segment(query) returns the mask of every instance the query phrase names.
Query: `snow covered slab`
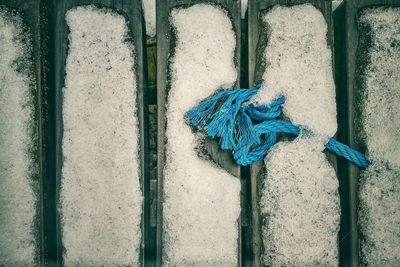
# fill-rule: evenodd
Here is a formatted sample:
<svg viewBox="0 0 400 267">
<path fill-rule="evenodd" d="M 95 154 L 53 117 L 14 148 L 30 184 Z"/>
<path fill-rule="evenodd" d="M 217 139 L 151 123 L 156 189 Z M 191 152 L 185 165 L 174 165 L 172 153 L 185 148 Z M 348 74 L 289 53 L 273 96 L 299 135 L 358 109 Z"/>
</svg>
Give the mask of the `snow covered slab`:
<svg viewBox="0 0 400 267">
<path fill-rule="evenodd" d="M 266 25 L 265 18 L 266 13 L 278 5 L 283 9 L 287 4 L 287 0 L 267 0 L 265 1 L 249 1 L 248 12 L 248 52 L 248 77 L 250 87 L 265 81 L 265 88 L 257 97 L 258 102 L 268 102 L 278 94 L 285 94 L 293 97 L 286 109 L 285 113 L 288 117 L 288 111 L 293 114 L 292 118 L 304 127 L 318 131 L 325 132 L 326 137 L 334 133 L 336 128 L 335 113 L 335 97 L 333 87 L 330 47 L 333 42 L 333 33 L 332 29 L 333 23 L 331 15 L 331 1 L 318 1 L 298 0 L 291 2 L 290 6 L 311 3 L 316 9 L 309 7 L 307 11 L 301 12 L 296 15 L 290 14 L 298 19 L 297 23 L 290 20 L 276 18 L 272 23 L 278 34 L 283 34 L 279 37 L 275 36 L 273 43 L 269 42 L 270 32 L 272 26 Z M 260 161 L 250 166 L 250 175 L 252 198 L 252 239 L 253 261 L 259 266 L 264 265 L 262 256 L 264 252 L 261 227 L 265 222 L 261 216 L 259 206 L 265 166 L 264 162 Z M 310 47 L 307 58 L 316 67 L 307 66 L 307 59 L 302 60 L 301 56 L 304 52 L 306 38 Z M 327 116 L 328 122 L 318 119 L 314 121 L 313 116 L 320 117 L 319 110 L 327 103 L 328 109 L 323 108 L 322 115 Z M 321 61 L 313 61 L 313 52 L 323 50 Z M 312 28 L 319 38 L 316 42 L 305 35 L 302 41 L 301 35 L 311 34 Z M 313 23 L 322 23 L 327 28 L 321 33 L 321 26 L 306 27 Z M 301 105 L 303 101 L 312 103 L 310 107 L 317 105 L 316 109 L 306 109 L 307 104 Z M 273 66 L 267 70 L 268 65 L 265 54 L 266 52 L 270 58 Z M 313 97 L 317 91 L 323 95 L 317 97 L 324 102 L 317 101 Z M 284 64 L 279 72 L 279 60 L 284 60 Z M 293 86 L 293 82 L 302 84 L 297 90 Z M 330 162 L 335 165 L 336 159 L 330 156 Z M 297 109 L 301 112 L 296 119 Z M 314 16 L 317 10 L 322 14 Z M 266 49 L 268 44 L 272 46 L 268 51 Z M 298 95 L 296 91 L 303 91 Z M 279 38 L 283 39 L 280 45 Z M 291 42 L 294 47 L 289 47 Z M 291 12 L 287 8 L 286 13 Z M 296 40 L 300 43 L 295 45 Z M 311 90 L 307 91 L 309 85 Z"/>
<path fill-rule="evenodd" d="M 58 155 L 57 169 L 60 181 L 59 202 L 61 237 L 64 266 L 141 266 L 143 195 L 142 188 L 143 166 L 143 80 L 142 59 L 141 28 L 131 27 L 140 17 L 131 5 L 124 6 L 120 3 L 107 8 L 90 5 L 74 7 L 60 5 L 58 11 L 64 24 L 60 24 L 61 30 L 56 33 L 56 53 L 66 56 L 65 66 L 62 59 L 56 62 L 56 69 L 61 73 L 65 72 L 65 77 L 56 75 L 58 90 L 56 109 L 62 125 L 58 125 L 59 146 L 62 156 Z M 68 47 L 64 46 L 68 37 Z"/>
<path fill-rule="evenodd" d="M 260 208 L 262 219 L 262 236 L 264 248 L 262 259 L 264 266 L 338 266 L 338 251 L 337 236 L 339 228 L 340 213 L 337 178 L 334 170 L 322 152 L 324 146 L 313 138 L 300 137 L 293 141 L 277 143 L 265 158 L 266 173 L 264 177 L 260 202 Z"/>
<path fill-rule="evenodd" d="M 261 219 L 261 237 L 264 250 L 260 254 L 263 266 L 337 266 L 339 262 L 338 255 L 338 236 L 340 216 L 338 181 L 335 171 L 323 152 L 325 142 L 337 132 L 335 89 L 333 78 L 332 55 L 329 45 L 328 24 L 322 12 L 310 3 L 288 7 L 276 5 L 262 14 L 259 32 L 264 33 L 258 40 L 258 51 L 262 51 L 262 59 L 255 66 L 254 80 L 263 81 L 263 87 L 255 98 L 255 103 L 264 104 L 282 95 L 287 99 L 283 107 L 284 116 L 307 131 L 302 132 L 299 137 L 292 141 L 286 141 L 275 145 L 265 159 L 265 173 L 261 175 L 259 206 Z"/>
<path fill-rule="evenodd" d="M 339 86 L 339 91 L 345 91 L 345 95 L 348 96 L 344 107 L 347 109 L 347 123 L 341 125 L 346 130 L 346 138 L 350 146 L 366 152 L 368 157 L 379 158 L 382 154 L 373 156 L 366 141 L 366 133 L 363 124 L 364 112 L 366 111 L 363 103 L 366 99 L 366 77 L 370 76 L 371 85 L 377 86 L 377 81 L 382 81 L 383 94 L 388 93 L 387 85 L 384 76 L 380 77 L 383 72 L 376 71 L 377 76 L 372 80 L 372 75 L 366 75 L 367 68 L 386 68 L 383 66 L 396 67 L 388 64 L 380 66 L 382 60 L 370 65 L 370 53 L 374 47 L 373 55 L 384 55 L 387 44 L 381 46 L 383 50 L 376 54 L 377 46 L 372 44 L 374 36 L 382 40 L 382 35 L 375 35 L 376 29 L 371 28 L 369 23 L 361 22 L 360 17 L 364 11 L 373 6 L 380 6 L 384 9 L 391 7 L 400 7 L 399 0 L 365 0 L 361 1 L 345 1 L 345 10 L 343 19 L 338 19 L 338 23 L 343 22 L 346 34 L 335 36 L 338 44 L 346 45 L 341 48 L 345 49 L 346 53 L 342 55 L 342 65 L 337 69 L 339 72 L 337 76 L 339 82 L 344 82 L 341 90 Z M 349 188 L 350 233 L 351 243 L 350 261 L 355 265 L 366 265 L 366 261 L 361 248 L 364 237 L 360 220 L 361 212 L 360 208 L 361 192 L 364 181 L 370 180 L 371 182 L 379 178 L 375 178 L 365 179 L 361 177 L 361 172 L 359 168 L 350 164 L 347 169 Z M 381 111 L 379 106 L 385 101 L 387 101 L 387 107 L 393 107 L 392 100 L 388 101 L 388 97 L 382 98 L 382 102 L 376 100 L 379 94 L 375 94 L 371 100 L 376 104 L 375 109 L 378 109 L 380 115 L 386 109 L 386 105 Z M 380 170 L 379 166 L 372 164 L 370 167 L 374 170 Z M 385 117 L 379 123 L 381 128 L 385 123 Z M 367 170 L 363 175 L 369 176 L 372 170 Z M 388 129 L 384 127 L 378 136 Z M 397 146 L 392 146 L 389 151 L 393 151 Z M 391 157 L 392 152 L 382 157 Z M 392 76 L 387 71 L 385 77 Z M 390 49 L 387 53 L 393 53 L 393 48 Z M 393 16 L 383 15 L 387 19 Z M 388 140 L 388 136 L 381 140 Z M 375 88 L 372 92 L 378 92 Z M 392 62 L 390 57 L 388 62 Z M 379 118 L 375 117 L 375 121 Z M 386 181 L 391 180 L 386 178 Z"/>
<path fill-rule="evenodd" d="M 363 237 L 361 241 L 362 262 L 368 266 L 396 266 L 400 261 L 400 148 L 399 144 L 400 138 L 400 8 L 382 7 L 363 10 L 358 20 L 360 36 L 358 55 L 360 70 L 359 83 L 358 112 L 358 141 L 365 144 L 369 158 L 372 163 L 369 168 L 361 173 L 359 194 L 360 200 L 360 206 L 359 221 Z"/>
<path fill-rule="evenodd" d="M 164 178 L 161 188 L 162 198 L 160 204 L 162 208 L 162 244 L 162 266 L 237 266 L 240 261 L 239 233 L 240 199 L 240 180 L 229 172 L 219 166 L 204 154 L 204 142 L 203 137 L 194 132 L 185 120 L 185 113 L 220 88 L 232 88 L 239 77 L 235 62 L 238 42 L 235 28 L 240 19 L 240 8 L 236 9 L 235 15 L 238 20 L 231 21 L 227 11 L 220 6 L 207 4 L 197 4 L 175 9 L 165 3 L 169 12 L 165 14 L 158 13 L 161 17 L 158 26 L 163 23 L 170 24 L 174 34 L 174 43 L 165 42 L 167 36 L 173 37 L 169 27 L 157 27 L 159 65 L 163 65 L 170 73 L 159 72 L 158 80 L 159 100 L 159 149 L 159 166 L 163 166 L 158 176 Z M 171 58 L 167 53 L 171 45 Z"/>
<path fill-rule="evenodd" d="M 4 6 L 0 6 L 0 152 L 0 246 L 0 266 L 37 266 L 40 242 L 38 226 L 39 208 L 39 169 L 37 157 L 38 150 L 37 133 L 36 101 L 35 97 L 36 91 L 33 59 L 32 55 L 33 49 L 32 37 L 20 14 L 13 11 Z"/>
</svg>

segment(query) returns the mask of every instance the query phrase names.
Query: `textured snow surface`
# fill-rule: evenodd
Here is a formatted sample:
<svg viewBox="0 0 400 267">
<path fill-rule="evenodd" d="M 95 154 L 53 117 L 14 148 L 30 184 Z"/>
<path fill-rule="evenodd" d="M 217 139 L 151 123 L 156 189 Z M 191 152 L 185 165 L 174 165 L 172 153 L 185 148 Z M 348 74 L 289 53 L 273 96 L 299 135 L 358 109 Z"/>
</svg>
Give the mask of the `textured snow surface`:
<svg viewBox="0 0 400 267">
<path fill-rule="evenodd" d="M 169 91 L 166 116 L 167 122 L 166 135 L 167 139 L 166 150 L 166 165 L 164 171 L 164 201 L 163 206 L 164 266 L 237 266 L 238 236 L 239 228 L 237 222 L 240 212 L 240 181 L 213 163 L 203 159 L 199 158 L 197 149 L 199 137 L 195 135 L 185 120 L 185 113 L 218 89 L 232 87 L 237 77 L 233 59 L 236 44 L 231 22 L 225 12 L 213 5 L 198 4 L 188 8 L 176 9 L 171 12 L 170 20 L 175 30 L 176 38 L 175 52 L 171 61 L 171 87 Z"/>
<path fill-rule="evenodd" d="M 35 128 L 33 92 L 34 92 L 33 64 L 31 60 L 31 40 L 19 15 L 5 8 L 0 6 L 0 152 L 0 266 L 32 267 L 36 265 L 37 238 L 34 223 L 36 216 L 38 184 L 37 179 L 38 170 L 35 155 L 37 149 Z"/>
<path fill-rule="evenodd" d="M 156 34 L 156 0 L 143 0 L 142 2 L 144 14 L 145 21 L 146 27 L 146 32 L 148 36 L 154 37 Z"/>
<path fill-rule="evenodd" d="M 307 128 L 316 133 L 330 137 L 334 135 L 337 129 L 335 91 L 332 68 L 331 49 L 326 45 L 327 25 L 321 12 L 311 5 L 298 5 L 290 8 L 286 7 L 276 6 L 264 16 L 263 21 L 268 31 L 268 46 L 264 54 L 264 60 L 266 64 L 266 69 L 263 76 L 264 86 L 256 96 L 258 102 L 266 103 L 281 95 L 286 96 L 286 102 L 283 106 L 285 115 L 294 123 Z"/>
<path fill-rule="evenodd" d="M 360 181 L 360 222 L 363 239 L 361 243 L 362 259 L 366 266 L 398 266 L 400 258 L 400 126 L 400 8 L 377 8 L 365 10 L 360 17 L 359 22 L 364 29 L 361 33 L 361 39 L 366 38 L 370 42 L 366 57 L 369 62 L 364 70 L 361 106 L 363 138 L 366 144 L 368 155 L 372 163 L 368 169 L 361 174 Z"/>
<path fill-rule="evenodd" d="M 263 77 L 265 87 L 257 96 L 258 102 L 265 103 L 282 94 L 287 97 L 283 113 L 295 123 L 314 132 L 313 137 L 304 132 L 294 141 L 280 143 L 274 146 L 265 159 L 266 173 L 263 178 L 260 203 L 260 208 L 262 219 L 262 236 L 264 247 L 263 264 L 269 266 L 336 266 L 338 262 L 338 250 L 337 237 L 339 229 L 340 212 L 337 177 L 334 170 L 323 152 L 326 138 L 333 136 L 337 129 L 336 116 L 335 91 L 332 75 L 331 53 L 326 40 L 327 26 L 322 14 L 312 5 L 299 5 L 291 7 L 275 7 L 265 15 L 263 19 L 268 33 L 268 42 L 264 54 L 266 68 Z"/>
<path fill-rule="evenodd" d="M 146 32 L 148 36 L 154 37 L 156 34 L 156 0 L 143 0 L 142 2 L 145 19 L 146 27 Z M 243 20 L 247 11 L 248 5 L 248 0 L 241 0 L 241 16 Z"/>
<path fill-rule="evenodd" d="M 360 189 L 360 210 L 359 219 L 363 236 L 365 237 L 361 244 L 361 249 L 363 257 L 363 262 L 368 266 L 398 266 L 400 259 L 400 171 L 397 169 L 391 169 L 383 164 L 373 164 L 367 170 L 363 172 L 360 178 L 361 182 Z"/>
<path fill-rule="evenodd" d="M 400 41 L 400 8 L 385 9 L 379 8 L 366 10 L 360 18 L 360 24 L 371 29 L 366 38 L 371 38 L 371 42 L 368 54 L 369 63 L 365 70 L 365 90 L 363 90 L 363 115 L 362 122 L 370 159 L 375 160 L 375 159 L 389 162 L 400 169 L 400 145 L 394 145 L 399 143 L 400 139 Z"/>
<path fill-rule="evenodd" d="M 266 266 L 336 266 L 338 254 L 337 247 L 337 234 L 339 229 L 340 211 L 338 191 L 338 183 L 335 172 L 327 160 L 325 154 L 321 153 L 324 145 L 313 138 L 302 137 L 290 142 L 280 142 L 270 151 L 265 160 L 267 171 L 264 181 L 261 197 L 260 207 L 263 220 L 262 234 L 265 250 L 262 261 Z"/>
<path fill-rule="evenodd" d="M 140 172 L 138 158 L 138 124 L 136 114 L 136 79 L 134 71 L 134 47 L 126 40 L 129 34 L 127 24 L 123 16 L 108 10 L 88 6 L 75 8 L 67 12 L 66 19 L 70 31 L 63 105 L 63 121 L 64 125 L 63 148 L 64 161 L 62 173 L 60 205 L 62 217 L 62 241 L 65 248 L 64 261 L 65 266 L 138 266 L 141 235 L 140 227 L 142 207 L 142 196 L 140 186 Z"/>
</svg>

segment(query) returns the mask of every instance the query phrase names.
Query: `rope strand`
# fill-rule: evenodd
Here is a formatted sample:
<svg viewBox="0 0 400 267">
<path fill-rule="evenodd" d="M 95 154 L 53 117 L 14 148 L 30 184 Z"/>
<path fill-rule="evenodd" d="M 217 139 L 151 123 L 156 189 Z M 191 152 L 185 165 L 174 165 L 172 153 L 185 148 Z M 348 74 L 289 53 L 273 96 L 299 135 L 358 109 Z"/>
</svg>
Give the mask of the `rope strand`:
<svg viewBox="0 0 400 267">
<path fill-rule="evenodd" d="M 301 133 L 301 128 L 287 120 L 277 118 L 282 115 L 282 106 L 285 102 L 285 98 L 282 96 L 274 100 L 269 105 L 264 105 L 256 106 L 252 104 L 246 104 L 258 91 L 262 85 L 258 85 L 253 88 L 247 89 L 237 89 L 221 91 L 202 102 L 186 114 L 191 124 L 201 129 L 205 130 L 208 136 L 213 138 L 217 137 L 221 138 L 220 145 L 222 149 L 230 149 L 237 164 L 244 166 L 251 164 L 263 158 L 277 141 L 277 134 L 291 134 L 297 136 Z M 368 168 L 369 162 L 365 155 L 330 137 L 325 147 L 338 155 L 343 157 L 362 168 Z"/>
</svg>

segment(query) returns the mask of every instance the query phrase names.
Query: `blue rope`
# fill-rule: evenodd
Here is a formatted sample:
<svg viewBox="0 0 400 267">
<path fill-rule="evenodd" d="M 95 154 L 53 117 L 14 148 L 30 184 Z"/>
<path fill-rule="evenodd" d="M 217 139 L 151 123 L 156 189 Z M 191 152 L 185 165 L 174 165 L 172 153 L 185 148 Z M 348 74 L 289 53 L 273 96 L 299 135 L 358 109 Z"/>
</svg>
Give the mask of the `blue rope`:
<svg viewBox="0 0 400 267">
<path fill-rule="evenodd" d="M 336 140 L 332 138 L 330 138 L 328 142 L 325 145 L 325 147 L 338 155 L 343 157 L 350 161 L 354 162 L 356 164 L 362 168 L 366 168 L 369 166 L 369 162 L 365 156 L 365 155 L 355 150 L 344 144 L 339 142 Z"/>
<path fill-rule="evenodd" d="M 283 133 L 297 136 L 301 133 L 301 128 L 287 120 L 278 119 L 282 114 L 282 106 L 286 99 L 282 96 L 274 100 L 267 105 L 256 106 L 252 104 L 244 104 L 248 101 L 256 94 L 262 85 L 258 85 L 253 88 L 245 89 L 240 88 L 231 90 L 220 91 L 202 102 L 186 114 L 191 124 L 203 130 L 212 138 L 219 137 L 221 141 L 220 145 L 222 149 L 230 149 L 237 164 L 244 166 L 251 164 L 263 158 L 277 141 L 277 135 Z M 363 168 L 367 168 L 369 163 L 365 155 L 334 139 L 331 137 L 325 145 L 326 148 Z"/>
</svg>

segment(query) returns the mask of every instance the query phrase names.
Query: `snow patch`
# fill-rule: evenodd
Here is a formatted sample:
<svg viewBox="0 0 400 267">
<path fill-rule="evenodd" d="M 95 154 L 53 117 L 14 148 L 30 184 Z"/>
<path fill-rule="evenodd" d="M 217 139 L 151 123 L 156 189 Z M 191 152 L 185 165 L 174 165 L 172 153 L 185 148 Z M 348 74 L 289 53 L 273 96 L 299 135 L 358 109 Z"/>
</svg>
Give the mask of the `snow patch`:
<svg viewBox="0 0 400 267">
<path fill-rule="evenodd" d="M 240 212 L 240 180 L 209 161 L 199 158 L 197 148 L 199 140 L 185 120 L 185 113 L 220 88 L 231 88 L 234 84 L 237 77 L 235 66 L 233 61 L 236 42 L 231 22 L 226 12 L 215 6 L 203 4 L 198 4 L 188 8 L 174 9 L 171 13 L 170 21 L 175 30 L 176 38 L 175 54 L 171 60 L 171 87 L 169 91 L 166 115 L 167 122 L 166 133 L 167 140 L 166 149 L 166 165 L 164 171 L 164 201 L 163 206 L 164 266 L 236 266 L 238 261 L 238 235 L 239 227 L 237 222 Z"/>
<path fill-rule="evenodd" d="M 399 144 L 400 140 L 400 43 L 400 8 L 375 8 L 365 10 L 359 18 L 360 38 L 368 43 L 367 52 L 364 56 L 368 60 L 361 78 L 363 82 L 361 90 L 361 118 L 362 132 L 361 136 L 367 147 L 368 156 L 372 163 L 368 169 L 361 174 L 360 181 L 360 214 L 359 221 L 364 238 L 361 242 L 362 260 L 368 266 L 397 266 L 400 261 L 400 148 Z"/>
<path fill-rule="evenodd" d="M 38 166 L 36 161 L 37 143 L 37 138 L 35 130 L 37 122 L 34 117 L 35 108 L 33 93 L 35 89 L 33 66 L 30 56 L 32 51 L 32 40 L 19 14 L 0 6 L 0 152 L 0 266 L 37 266 L 36 254 L 38 249 L 36 231 L 34 227 L 34 221 L 37 215 L 38 185 Z"/>
<path fill-rule="evenodd" d="M 63 92 L 63 124 L 64 128 L 62 149 L 64 158 L 62 174 L 60 203 L 63 244 L 65 249 L 64 260 L 65 266 L 139 266 L 141 232 L 142 194 L 140 184 L 140 169 L 138 157 L 139 150 L 138 137 L 139 133 L 136 112 L 136 86 L 134 47 L 127 39 L 129 35 L 127 23 L 123 16 L 106 9 L 99 9 L 93 6 L 76 7 L 67 12 L 66 20 L 70 30 L 69 39 L 69 50 L 66 65 L 66 77 Z"/>
<path fill-rule="evenodd" d="M 394 145 L 399 143 L 400 139 L 400 64 L 400 8 L 394 8 L 386 9 L 378 8 L 376 9 L 367 9 L 360 18 L 359 22 L 364 28 L 364 38 L 372 38 L 367 57 L 370 62 L 366 67 L 364 77 L 363 76 L 365 89 L 362 96 L 363 102 L 362 122 L 366 144 L 368 148 L 369 157 L 372 161 L 376 160 L 387 161 L 396 166 L 400 170 L 400 145 Z"/>
<path fill-rule="evenodd" d="M 241 18 L 244 19 L 247 11 L 248 9 L 248 0 L 241 0 Z"/>
<path fill-rule="evenodd" d="M 309 129 L 316 133 L 329 137 L 333 136 L 337 131 L 336 112 L 335 89 L 333 77 L 331 51 L 327 44 L 327 25 L 321 12 L 310 4 L 287 7 L 276 6 L 264 16 L 263 21 L 268 32 L 268 44 L 264 54 L 266 69 L 263 76 L 264 86 L 256 96 L 256 101 L 266 104 L 281 94 L 287 98 L 283 108 L 285 115 L 294 123 Z"/>
<path fill-rule="evenodd" d="M 324 142 L 335 134 L 337 126 L 336 115 L 335 89 L 333 79 L 331 52 L 327 44 L 327 26 L 322 13 L 310 4 L 290 7 L 275 6 L 263 18 L 268 36 L 268 42 L 264 54 L 265 71 L 263 76 L 264 86 L 255 98 L 260 103 L 267 103 L 281 94 L 286 96 L 283 112 L 292 122 L 313 131 L 314 135 L 304 132 L 294 141 L 277 143 L 265 158 L 266 172 L 263 179 L 259 206 L 262 218 L 262 237 L 265 251 L 262 256 L 262 263 L 267 266 L 338 266 L 338 250 L 337 237 L 339 229 L 340 215 L 338 181 L 334 170 L 323 152 Z"/>
<path fill-rule="evenodd" d="M 343 0 L 333 0 L 332 3 L 332 11 L 334 11 L 342 4 Z"/>
<path fill-rule="evenodd" d="M 372 164 L 368 169 L 361 174 L 360 181 L 360 208 L 359 219 L 362 233 L 364 238 L 361 242 L 362 261 L 367 266 L 397 266 L 400 261 L 400 205 L 400 171 L 397 169 L 391 169 L 383 164 Z"/>
<path fill-rule="evenodd" d="M 156 0 L 143 0 L 142 3 L 145 21 L 146 27 L 146 32 L 148 36 L 153 37 L 156 35 Z"/>
<path fill-rule="evenodd" d="M 299 138 L 290 142 L 281 142 L 274 146 L 265 159 L 265 164 L 267 168 L 267 173 L 263 182 L 260 206 L 263 225 L 262 230 L 262 236 L 265 250 L 262 259 L 265 266 L 337 266 L 338 254 L 337 234 L 339 230 L 340 212 L 338 189 L 338 181 L 334 170 L 326 158 L 325 154 L 320 152 L 324 149 L 323 144 L 312 138 Z"/>
</svg>

